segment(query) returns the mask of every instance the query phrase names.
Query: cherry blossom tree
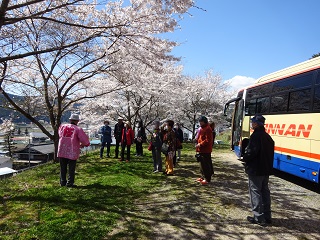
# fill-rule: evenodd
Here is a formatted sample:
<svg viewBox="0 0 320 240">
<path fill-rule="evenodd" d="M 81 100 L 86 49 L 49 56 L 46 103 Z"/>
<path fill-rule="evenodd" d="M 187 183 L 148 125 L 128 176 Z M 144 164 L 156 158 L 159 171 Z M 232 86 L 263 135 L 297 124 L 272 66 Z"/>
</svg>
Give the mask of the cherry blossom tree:
<svg viewBox="0 0 320 240">
<path fill-rule="evenodd" d="M 81 108 L 82 113 L 85 113 L 85 120 L 93 125 L 97 128 L 105 119 L 116 120 L 119 115 L 132 123 L 142 120 L 146 127 L 156 120 L 172 119 L 182 124 L 183 127 L 193 133 L 198 123 L 198 118 L 202 115 L 206 116 L 217 124 L 224 124 L 225 120 L 222 114 L 224 104 L 234 93 L 230 91 L 228 82 L 223 81 L 222 77 L 211 70 L 207 71 L 204 76 L 188 77 L 182 75 L 182 66 L 167 65 L 161 73 L 144 71 L 134 75 L 140 76 L 140 80 L 124 89 L 112 93 L 83 104 Z"/>
<path fill-rule="evenodd" d="M 11 118 L 10 119 L 4 118 L 6 119 L 1 119 L 2 123 L 0 125 L 0 132 L 4 134 L 3 137 L 4 137 L 3 150 L 7 151 L 8 152 L 8 156 L 11 157 L 13 156 L 13 151 L 17 148 L 13 145 L 12 140 L 14 134 L 15 128 L 14 129 L 14 124 Z"/>
<path fill-rule="evenodd" d="M 132 81 L 130 85 L 123 89 L 88 101 L 89 100 L 84 101 L 81 106 L 81 114 L 86 122 L 90 122 L 90 124 L 96 128 L 106 119 L 115 121 L 119 116 L 130 122 L 134 125 L 138 121 L 143 120 L 145 128 L 156 120 L 168 117 L 169 109 L 166 104 L 168 97 L 166 96 L 173 94 L 174 84 L 178 78 L 181 78 L 182 68 L 181 66 L 176 66 L 172 63 L 168 63 L 159 71 L 155 71 L 147 67 L 142 69 L 138 66 L 135 68 L 131 68 L 131 75 L 136 77 L 135 81 Z"/>
<path fill-rule="evenodd" d="M 182 75 L 182 66 L 167 65 L 162 71 L 158 73 L 154 71 L 142 71 L 131 69 L 131 71 L 135 72 L 134 76 L 140 76 L 133 84 L 121 90 L 100 97 L 82 104 L 81 109 L 82 115 L 85 116 L 85 121 L 89 123 L 97 128 L 106 119 L 115 121 L 120 116 L 132 123 L 142 120 L 146 128 L 155 120 L 172 119 L 177 122 L 181 123 L 183 127 L 193 133 L 198 123 L 198 118 L 202 115 L 207 116 L 210 121 L 214 121 L 217 124 L 223 124 L 225 120 L 222 113 L 224 104 L 233 94 L 229 88 L 229 83 L 224 81 L 219 74 L 215 74 L 213 70 L 209 70 L 202 76 L 191 77 Z"/>
<path fill-rule="evenodd" d="M 38 0 L 30 1 L 16 0 L 12 1 L 3 0 L 0 7 L 0 29 L 1 33 L 0 42 L 0 90 L 10 106 L 21 113 L 36 125 L 57 144 L 58 140 L 57 132 L 63 113 L 76 107 L 77 103 L 86 99 L 92 99 L 132 85 L 139 77 L 133 74 L 131 69 L 138 65 L 140 69 L 159 72 L 167 62 L 179 60 L 169 54 L 172 49 L 177 43 L 159 38 L 160 33 L 174 31 L 177 26 L 177 19 L 193 5 L 193 1 L 167 0 L 98 1 L 58 0 L 53 1 L 45 0 Z M 48 116 L 54 131 L 52 135 L 36 118 L 42 114 Z M 26 97 L 31 101 L 16 102 L 8 93 L 15 93 Z"/>
<path fill-rule="evenodd" d="M 229 90 L 229 84 L 223 80 L 220 74 L 214 74 L 213 70 L 208 70 L 203 76 L 189 77 L 184 78 L 176 84 L 176 88 L 180 89 L 175 93 L 176 97 L 174 103 L 175 108 L 174 117 L 177 121 L 183 124 L 183 127 L 187 129 L 193 133 L 193 137 L 194 139 L 195 130 L 198 120 L 201 115 L 205 115 L 209 120 L 220 124 L 223 121 L 222 114 L 224 103 L 229 99 L 232 94 Z"/>
</svg>

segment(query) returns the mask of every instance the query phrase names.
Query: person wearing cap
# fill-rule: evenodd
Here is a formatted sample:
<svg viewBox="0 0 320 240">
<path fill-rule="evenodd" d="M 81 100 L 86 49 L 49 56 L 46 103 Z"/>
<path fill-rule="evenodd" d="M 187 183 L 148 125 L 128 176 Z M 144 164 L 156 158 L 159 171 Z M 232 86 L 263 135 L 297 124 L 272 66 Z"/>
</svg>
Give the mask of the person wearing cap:
<svg viewBox="0 0 320 240">
<path fill-rule="evenodd" d="M 208 122 L 208 120 L 205 116 L 201 116 L 199 119 L 200 127 L 201 127 L 198 134 L 197 145 L 196 143 L 197 160 L 200 164 L 200 171 L 202 175 L 201 177 L 196 180 L 202 185 L 207 185 L 210 181 L 211 183 L 211 178 L 213 174 L 213 169 L 211 155 L 213 143 L 213 137 L 212 130 Z"/>
<path fill-rule="evenodd" d="M 245 171 L 248 175 L 249 185 L 249 191 L 251 206 L 254 217 L 248 216 L 247 219 L 250 223 L 257 224 L 264 226 L 269 223 L 271 223 L 271 204 L 270 191 L 268 186 L 269 180 L 269 175 L 271 175 L 273 171 L 274 149 L 274 141 L 266 131 L 264 126 L 265 118 L 261 115 L 255 115 L 251 120 L 251 127 L 254 131 L 250 137 L 248 145 L 245 150 L 245 152 L 242 160 L 245 162 Z"/>
<path fill-rule="evenodd" d="M 119 161 L 124 161 L 124 158 L 125 148 L 127 148 L 126 161 L 127 162 L 131 161 L 130 160 L 130 150 L 132 143 L 133 145 L 134 137 L 134 133 L 131 127 L 131 125 L 129 121 L 127 122 L 126 122 L 125 126 L 122 131 L 121 146 L 121 160 Z"/>
<path fill-rule="evenodd" d="M 114 137 L 116 141 L 115 150 L 115 158 L 118 158 L 119 154 L 119 147 L 121 143 L 122 135 L 122 131 L 124 127 L 124 125 L 123 118 L 120 117 L 119 116 L 118 121 L 114 128 Z"/>
<path fill-rule="evenodd" d="M 80 120 L 79 115 L 73 114 L 69 117 L 70 123 L 68 124 L 64 124 L 60 125 L 58 132 L 59 136 L 59 140 L 57 156 L 58 156 L 60 164 L 60 186 L 75 187 L 74 183 L 75 175 L 76 161 L 80 155 L 80 148 L 90 145 L 89 137 L 84 133 L 83 129 L 77 126 Z M 68 178 L 66 180 L 67 170 L 69 166 Z"/>
<path fill-rule="evenodd" d="M 112 142 L 111 131 L 112 133 L 111 127 L 109 125 L 109 121 L 107 120 L 105 121 L 104 122 L 104 126 L 101 127 L 99 132 L 101 133 L 101 141 L 100 158 L 104 157 L 103 156 L 104 148 L 106 145 L 107 149 L 107 157 L 110 157 L 110 146 Z"/>
</svg>

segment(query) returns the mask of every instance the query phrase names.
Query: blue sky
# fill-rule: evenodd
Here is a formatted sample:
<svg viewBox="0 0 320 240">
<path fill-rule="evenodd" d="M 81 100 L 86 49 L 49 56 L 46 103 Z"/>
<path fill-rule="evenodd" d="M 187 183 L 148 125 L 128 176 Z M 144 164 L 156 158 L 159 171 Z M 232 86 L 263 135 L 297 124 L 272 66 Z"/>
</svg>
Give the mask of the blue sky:
<svg viewBox="0 0 320 240">
<path fill-rule="evenodd" d="M 232 80 L 235 89 L 253 83 L 258 78 L 264 75 L 298 63 L 309 59 L 314 54 L 320 52 L 319 12 L 320 8 L 320 0 L 213 0 L 196 0 L 196 5 L 206 11 L 194 8 L 189 11 L 192 16 L 187 15 L 180 23 L 181 29 L 166 36 L 182 44 L 173 51 L 174 55 L 182 57 L 182 63 L 184 67 L 184 75 L 202 75 L 207 69 L 213 69 L 216 73 L 220 73 L 224 80 Z"/>
</svg>

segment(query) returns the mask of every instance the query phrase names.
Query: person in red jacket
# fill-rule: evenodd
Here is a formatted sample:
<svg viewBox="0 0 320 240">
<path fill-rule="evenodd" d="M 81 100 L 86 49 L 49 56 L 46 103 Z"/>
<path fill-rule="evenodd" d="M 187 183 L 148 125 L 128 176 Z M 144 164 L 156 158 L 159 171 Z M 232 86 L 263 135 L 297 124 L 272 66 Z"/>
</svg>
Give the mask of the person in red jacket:
<svg viewBox="0 0 320 240">
<path fill-rule="evenodd" d="M 131 126 L 130 122 L 126 122 L 125 125 L 125 126 L 122 131 L 121 146 L 121 160 L 119 161 L 124 161 L 124 156 L 125 148 L 127 148 L 127 153 L 126 158 L 127 156 L 126 162 L 129 162 L 130 160 L 130 148 L 133 143 L 134 139 L 134 133 L 131 127 Z"/>
<path fill-rule="evenodd" d="M 212 130 L 209 124 L 208 125 L 208 120 L 205 116 L 201 116 L 203 117 L 200 117 L 199 121 L 201 128 L 198 137 L 196 147 L 197 156 L 197 160 L 200 164 L 200 169 L 202 176 L 196 180 L 201 183 L 203 185 L 207 185 L 211 180 L 211 178 L 213 174 L 213 169 L 211 155 L 213 143 L 213 137 Z"/>
</svg>

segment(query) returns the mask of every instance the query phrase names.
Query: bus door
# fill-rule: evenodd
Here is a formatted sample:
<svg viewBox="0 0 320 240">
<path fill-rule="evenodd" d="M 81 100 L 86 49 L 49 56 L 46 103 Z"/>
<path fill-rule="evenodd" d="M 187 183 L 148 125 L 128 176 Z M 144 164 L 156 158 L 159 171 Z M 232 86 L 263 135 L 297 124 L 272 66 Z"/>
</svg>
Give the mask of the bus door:
<svg viewBox="0 0 320 240">
<path fill-rule="evenodd" d="M 244 100 L 242 99 L 236 102 L 235 103 L 235 107 L 232 122 L 232 131 L 231 148 L 235 151 L 236 155 L 240 158 L 242 155 L 241 140 L 242 128 L 244 112 Z"/>
<path fill-rule="evenodd" d="M 235 151 L 236 155 L 240 158 L 242 156 L 242 152 L 241 143 L 242 143 L 241 139 L 244 111 L 244 101 L 241 96 L 231 100 L 226 103 L 224 112 L 226 117 L 227 115 L 227 111 L 229 108 L 230 103 L 235 103 L 232 116 L 231 139 L 231 149 Z"/>
</svg>

